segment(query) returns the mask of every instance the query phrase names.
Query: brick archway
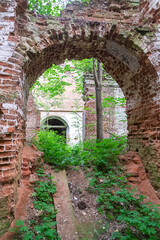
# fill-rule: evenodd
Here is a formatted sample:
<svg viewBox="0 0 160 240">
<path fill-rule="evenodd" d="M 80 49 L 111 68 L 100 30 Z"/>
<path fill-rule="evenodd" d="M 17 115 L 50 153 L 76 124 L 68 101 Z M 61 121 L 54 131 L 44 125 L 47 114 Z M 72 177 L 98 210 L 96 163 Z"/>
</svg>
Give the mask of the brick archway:
<svg viewBox="0 0 160 240">
<path fill-rule="evenodd" d="M 91 21 L 72 19 L 66 19 L 62 18 L 57 19 L 45 17 L 36 17 L 32 14 L 27 14 L 27 20 L 22 28 L 26 28 L 26 32 L 16 50 L 23 56 L 24 66 L 24 79 L 25 87 L 24 92 L 27 99 L 29 89 L 36 80 L 52 63 L 57 64 L 63 63 L 67 57 L 68 60 L 75 59 L 81 60 L 81 59 L 93 57 L 104 63 L 104 68 L 117 82 L 121 88 L 125 96 L 127 103 L 128 133 L 128 140 L 130 149 L 138 152 L 143 159 L 146 168 L 151 178 L 155 169 L 152 171 L 150 167 L 151 156 L 156 149 L 155 142 L 157 145 L 157 137 L 155 137 L 159 123 L 158 116 L 155 120 L 155 114 L 159 104 L 158 81 L 158 75 L 155 67 L 148 57 L 143 48 L 148 40 L 146 37 L 145 44 L 141 42 L 142 36 L 138 36 L 134 26 L 118 25 L 112 23 L 108 24 L 104 21 Z M 26 106 L 26 99 L 23 106 Z M 32 31 L 29 31 L 32 25 Z M 158 157 L 155 154 L 155 159 Z"/>
<path fill-rule="evenodd" d="M 8 26 L 7 38 L 1 39 L 4 51 L 0 59 L 0 75 L 1 73 L 0 97 L 1 101 L 0 106 L 0 158 L 2 195 L 2 199 L 6 198 L 4 208 L 9 210 L 4 215 L 4 219 L 7 219 L 7 214 L 13 217 L 14 205 L 17 197 L 16 190 L 21 177 L 21 152 L 25 138 L 25 109 L 27 105 L 27 100 L 30 87 L 43 72 L 53 64 L 59 64 L 65 61 L 65 59 L 81 59 L 93 57 L 103 62 L 104 68 L 117 82 L 123 91 L 127 102 L 128 132 L 128 141 L 131 150 L 138 152 L 142 159 L 151 181 L 158 191 L 160 191 L 159 181 L 160 179 L 159 165 L 160 159 L 160 124 L 159 120 L 160 112 L 160 98 L 159 79 L 160 73 L 158 44 L 158 38 L 156 38 L 158 31 L 158 17 L 159 5 L 146 5 L 145 1 L 141 1 L 141 14 L 137 6 L 129 5 L 127 1 L 118 3 L 114 0 L 109 4 L 104 0 L 97 1 L 92 0 L 90 6 L 84 6 L 80 4 L 69 5 L 62 13 L 61 17 L 57 18 L 46 16 L 37 16 L 33 13 L 27 11 L 27 0 L 8 0 L 8 2 L 2 1 L 1 7 L 4 12 L 3 22 Z M 151 11 L 152 17 L 149 21 L 149 26 L 145 28 L 142 27 L 146 20 L 146 16 Z M 4 16 L 6 11 L 8 11 L 8 17 Z M 143 12 L 144 19 L 141 17 Z M 159 4 L 157 0 L 155 4 Z M 1 29 L 3 30 L 4 24 Z"/>
</svg>

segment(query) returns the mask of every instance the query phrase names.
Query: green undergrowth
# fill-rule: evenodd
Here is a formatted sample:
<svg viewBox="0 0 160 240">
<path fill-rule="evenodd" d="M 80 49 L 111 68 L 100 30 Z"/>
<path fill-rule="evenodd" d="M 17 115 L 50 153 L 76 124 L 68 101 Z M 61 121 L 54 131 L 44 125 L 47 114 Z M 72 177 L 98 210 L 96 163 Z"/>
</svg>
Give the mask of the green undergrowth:
<svg viewBox="0 0 160 240">
<path fill-rule="evenodd" d="M 105 167 L 109 165 L 113 166 L 113 163 L 117 161 L 117 156 L 125 150 L 126 146 L 126 137 L 116 137 L 105 139 L 101 142 L 97 142 L 96 140 L 89 140 L 83 143 L 80 142 L 79 144 L 73 146 L 69 146 L 64 142 L 66 142 L 64 137 L 57 134 L 53 131 L 43 130 L 45 131 L 39 131 L 36 137 L 33 141 L 33 143 L 40 151 L 44 152 L 44 161 L 49 164 L 57 168 L 63 169 L 69 166 L 74 166 L 78 165 L 85 166 L 92 166 L 94 165 L 98 167 L 103 169 Z"/>
<path fill-rule="evenodd" d="M 50 175 L 46 174 L 45 174 L 43 169 L 39 169 L 37 173 L 38 177 L 39 175 L 40 180 L 35 183 L 34 191 L 31 196 L 35 199 L 34 204 L 34 209 L 36 209 L 37 215 L 36 217 L 34 216 L 33 220 L 28 220 L 27 222 L 22 220 L 17 220 L 16 223 L 16 227 L 10 230 L 13 232 L 15 232 L 16 236 L 15 240 L 20 240 L 18 239 L 27 240 L 40 240 L 45 239 L 58 240 L 62 239 L 58 236 L 56 229 L 56 223 L 57 225 L 56 219 L 55 221 L 57 211 L 54 207 L 52 194 L 53 195 L 56 191 L 56 186 L 51 182 L 52 177 Z"/>
<path fill-rule="evenodd" d="M 124 240 L 136 240 L 143 239 L 158 240 L 160 235 L 160 213 L 157 206 L 150 203 L 145 204 L 143 203 L 145 196 L 137 194 L 136 189 L 132 189 L 127 186 L 126 178 L 124 177 L 120 167 L 116 166 L 102 171 L 100 171 L 94 166 L 93 171 L 87 175 L 90 177 L 89 190 L 95 192 L 98 196 L 97 200 L 99 207 L 99 212 L 105 215 L 108 220 L 112 221 L 116 220 L 119 225 L 115 230 L 112 235 L 111 239 Z"/>
<path fill-rule="evenodd" d="M 44 152 L 44 161 L 49 164 L 58 168 L 64 168 L 68 166 L 70 162 L 69 155 L 69 147 L 66 145 L 64 137 L 56 134 L 56 133 L 57 132 L 44 130 L 45 131 L 39 131 L 36 137 L 35 139 L 34 137 L 33 143 L 40 151 Z"/>
<path fill-rule="evenodd" d="M 126 137 L 112 137 L 99 142 L 92 140 L 81 143 L 72 147 L 66 145 L 63 137 L 57 136 L 55 132 L 44 132 L 40 131 L 34 143 L 38 148 L 40 150 L 44 152 L 44 158 L 46 162 L 58 168 L 64 168 L 70 165 L 81 166 L 88 171 L 88 176 L 90 180 L 88 190 L 97 193 L 98 197 L 97 200 L 99 207 L 99 212 L 104 215 L 108 221 L 115 221 L 118 223 L 118 227 L 114 230 L 110 239 L 123 240 L 148 240 L 159 240 L 160 232 L 160 213 L 157 206 L 156 206 L 151 203 L 144 204 L 144 196 L 138 194 L 135 189 L 131 189 L 127 184 L 127 180 L 125 175 L 121 168 L 121 165 L 118 159 L 118 155 L 122 154 L 127 148 Z"/>
</svg>

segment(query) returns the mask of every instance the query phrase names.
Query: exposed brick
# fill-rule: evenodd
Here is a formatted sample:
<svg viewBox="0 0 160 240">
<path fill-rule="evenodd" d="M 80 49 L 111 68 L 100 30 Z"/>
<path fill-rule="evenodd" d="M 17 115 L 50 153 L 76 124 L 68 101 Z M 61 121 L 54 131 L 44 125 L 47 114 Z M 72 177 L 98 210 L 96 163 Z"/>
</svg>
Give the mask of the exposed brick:
<svg viewBox="0 0 160 240">
<path fill-rule="evenodd" d="M 26 134 L 26 140 L 28 141 L 32 139 L 35 135 L 35 131 L 39 130 L 40 128 L 40 111 L 37 110 L 37 107 L 35 103 L 33 95 L 30 93 L 28 100 L 27 107 L 28 111 L 27 113 L 27 117 L 28 121 L 27 119 Z M 32 124 L 29 123 L 33 122 L 32 123 Z"/>
<path fill-rule="evenodd" d="M 0 78 L 5 79 L 12 79 L 12 76 L 5 74 L 0 74 Z"/>
<path fill-rule="evenodd" d="M 0 61 L 0 66 L 2 66 L 10 68 L 14 68 L 14 65 L 12 64 Z"/>
<path fill-rule="evenodd" d="M 7 130 L 8 133 L 13 133 L 15 130 L 15 128 L 13 127 L 9 127 Z"/>
<path fill-rule="evenodd" d="M 19 73 L 17 71 L 8 69 L 6 69 L 2 72 L 14 75 L 19 75 Z"/>
<path fill-rule="evenodd" d="M 4 146 L 0 146 L 0 152 L 3 152 L 4 150 Z"/>
</svg>

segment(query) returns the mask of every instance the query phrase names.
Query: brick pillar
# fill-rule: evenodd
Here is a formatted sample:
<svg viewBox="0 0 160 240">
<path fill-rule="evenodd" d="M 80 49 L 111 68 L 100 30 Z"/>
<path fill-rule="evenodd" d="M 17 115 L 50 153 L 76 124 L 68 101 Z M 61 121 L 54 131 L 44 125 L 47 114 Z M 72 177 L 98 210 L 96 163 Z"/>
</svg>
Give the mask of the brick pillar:
<svg viewBox="0 0 160 240">
<path fill-rule="evenodd" d="M 22 79 L 22 59 L 21 55 L 15 52 L 15 47 L 16 49 L 18 38 L 15 36 L 17 35 L 16 16 L 18 8 L 17 4 L 15 0 L 0 0 L 0 13 L 1 11 L 0 20 L 0 236 L 7 230 L 11 222 L 14 217 L 14 208 L 17 198 L 17 187 L 20 180 L 21 158 L 21 150 L 23 146 L 24 134 L 23 107 L 22 98 L 23 100 L 22 88 L 22 84 L 19 83 L 19 80 Z"/>
</svg>

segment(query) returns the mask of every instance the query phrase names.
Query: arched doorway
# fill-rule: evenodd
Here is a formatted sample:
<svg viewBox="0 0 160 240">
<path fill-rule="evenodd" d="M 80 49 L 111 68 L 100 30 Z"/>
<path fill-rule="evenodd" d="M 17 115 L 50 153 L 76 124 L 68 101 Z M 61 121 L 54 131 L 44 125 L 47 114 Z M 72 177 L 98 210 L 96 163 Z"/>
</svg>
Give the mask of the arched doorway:
<svg viewBox="0 0 160 240">
<path fill-rule="evenodd" d="M 65 120 L 59 117 L 55 116 L 52 117 L 52 116 L 48 118 L 44 120 L 43 120 L 42 124 L 42 128 L 44 129 L 48 129 L 50 131 L 54 131 L 58 133 L 56 134 L 58 134 L 65 137 L 65 139 L 67 138 L 68 126 L 66 122 L 67 121 L 63 121 Z"/>
</svg>

